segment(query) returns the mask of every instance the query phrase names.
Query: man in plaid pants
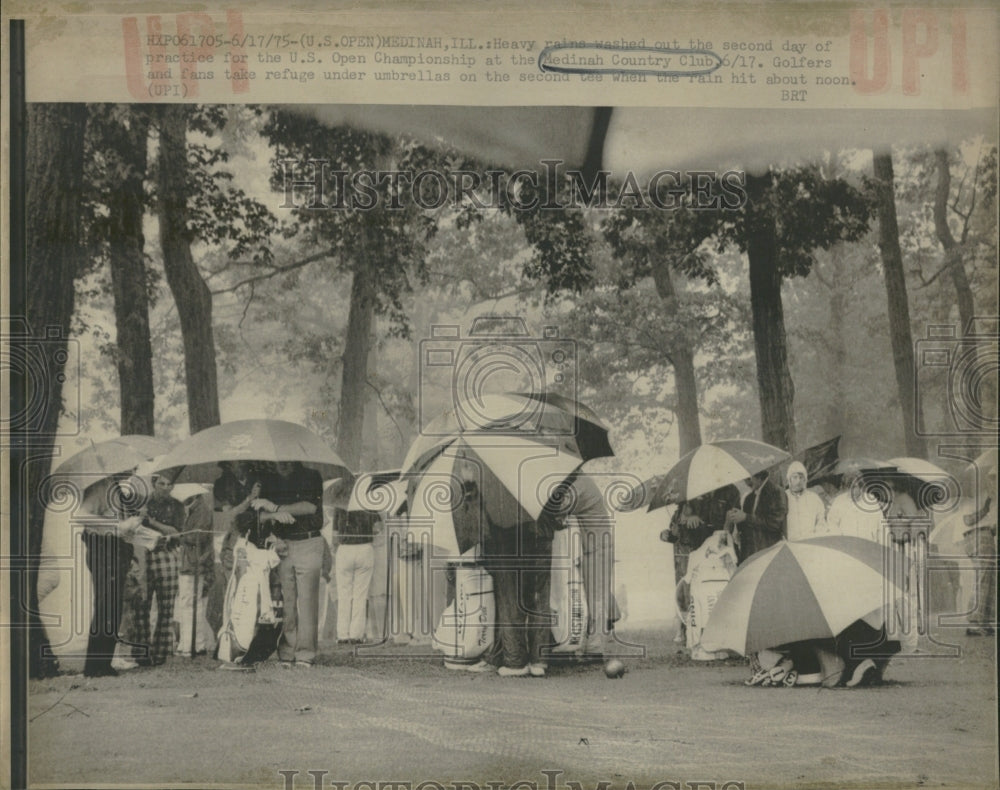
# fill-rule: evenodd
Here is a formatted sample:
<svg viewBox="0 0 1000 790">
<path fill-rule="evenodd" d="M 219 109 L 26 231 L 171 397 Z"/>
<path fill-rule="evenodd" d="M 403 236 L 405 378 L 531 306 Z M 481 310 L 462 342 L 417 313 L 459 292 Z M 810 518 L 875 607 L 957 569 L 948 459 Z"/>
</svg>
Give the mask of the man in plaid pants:
<svg viewBox="0 0 1000 790">
<path fill-rule="evenodd" d="M 137 645 L 137 662 L 142 666 L 162 665 L 172 651 L 175 640 L 172 622 L 174 601 L 177 596 L 179 564 L 176 537 L 185 520 L 185 511 L 182 503 L 171 496 L 172 482 L 170 478 L 161 473 L 153 476 L 153 492 L 145 510 L 144 524 L 160 532 L 163 537 L 149 553 L 146 565 L 147 593 L 145 599 L 140 602 L 134 616 L 135 634 Z M 150 618 L 153 594 L 157 598 L 157 616 L 155 632 L 151 634 Z"/>
</svg>

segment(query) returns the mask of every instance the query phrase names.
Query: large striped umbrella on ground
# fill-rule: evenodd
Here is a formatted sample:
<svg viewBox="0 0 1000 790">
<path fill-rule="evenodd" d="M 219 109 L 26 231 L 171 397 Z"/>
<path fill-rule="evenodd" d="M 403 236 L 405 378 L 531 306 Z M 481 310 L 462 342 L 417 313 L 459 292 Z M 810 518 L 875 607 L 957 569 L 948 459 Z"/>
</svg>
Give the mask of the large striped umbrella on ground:
<svg viewBox="0 0 1000 790">
<path fill-rule="evenodd" d="M 733 484 L 789 459 L 789 453 L 777 447 L 759 441 L 743 439 L 732 439 L 706 443 L 684 455 L 662 478 L 647 482 L 644 486 L 656 485 L 649 503 L 648 510 L 691 499 L 727 485 Z"/>
<path fill-rule="evenodd" d="M 895 549 L 860 538 L 844 536 L 825 536 L 802 541 L 783 541 L 752 556 L 741 566 L 720 595 L 702 635 L 702 645 L 708 650 L 733 650 L 744 655 L 796 641 L 834 637 L 856 620 L 863 619 L 875 628 L 883 625 L 885 607 L 904 592 L 900 586 L 908 575 L 901 569 L 905 561 Z"/>
</svg>

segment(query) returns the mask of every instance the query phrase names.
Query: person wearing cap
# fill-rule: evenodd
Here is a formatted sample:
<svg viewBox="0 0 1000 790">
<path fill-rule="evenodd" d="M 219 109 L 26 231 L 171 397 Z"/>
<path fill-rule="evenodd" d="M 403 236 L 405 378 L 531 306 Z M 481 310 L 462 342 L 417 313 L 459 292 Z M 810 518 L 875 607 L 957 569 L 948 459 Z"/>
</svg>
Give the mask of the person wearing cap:
<svg viewBox="0 0 1000 790">
<path fill-rule="evenodd" d="M 788 507 L 787 522 L 787 536 L 789 540 L 800 540 L 815 537 L 826 532 L 826 510 L 822 499 L 815 493 L 806 488 L 808 476 L 806 468 L 801 462 L 793 461 L 786 470 L 786 494 Z"/>
<path fill-rule="evenodd" d="M 267 542 L 275 548 L 281 558 L 278 570 L 284 608 L 283 632 L 278 645 L 278 659 L 284 665 L 308 668 L 312 666 L 317 654 L 320 585 L 326 541 L 320 533 L 323 525 L 322 504 L 323 490 L 320 472 L 304 467 L 301 462 L 278 461 L 275 472 L 264 476 L 261 482 L 262 497 L 252 503 L 259 513 L 263 533 L 268 535 Z"/>
<path fill-rule="evenodd" d="M 143 524 L 159 533 L 163 537 L 148 553 L 146 565 L 146 593 L 134 613 L 134 626 L 136 642 L 135 657 L 140 666 L 162 665 L 172 651 L 175 642 L 172 622 L 174 602 L 178 593 L 179 559 L 174 540 L 183 525 L 186 516 L 183 504 L 171 496 L 173 482 L 165 473 L 159 473 L 152 476 L 153 487 L 152 494 L 143 512 Z M 157 620 L 155 630 L 151 632 L 151 617 L 152 599 L 155 594 L 157 605 Z"/>
</svg>

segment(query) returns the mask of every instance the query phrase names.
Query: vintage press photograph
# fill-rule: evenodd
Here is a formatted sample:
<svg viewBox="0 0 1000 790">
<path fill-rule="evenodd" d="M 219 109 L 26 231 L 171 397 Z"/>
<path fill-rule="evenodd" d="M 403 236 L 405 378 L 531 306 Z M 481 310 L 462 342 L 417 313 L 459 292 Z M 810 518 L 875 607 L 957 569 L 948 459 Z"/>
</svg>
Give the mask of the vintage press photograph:
<svg viewBox="0 0 1000 790">
<path fill-rule="evenodd" d="M 165 86 L 197 81 L 206 56 L 168 36 L 137 49 L 143 86 L 165 88 L 147 101 L 32 101 L 11 65 L 8 174 L 10 239 L 4 336 L 10 585 L 12 787 L 543 788 L 996 787 L 998 140 L 996 109 L 791 107 L 645 106 L 570 103 L 438 104 L 173 100 Z M 805 69 L 819 50 L 652 39 L 641 43 L 501 40 L 505 65 L 526 57 L 548 81 L 678 74 L 688 83 L 740 74 L 733 56 L 762 58 L 761 78 Z M 370 54 L 325 59 L 339 81 L 406 72 L 417 83 L 482 56 L 479 40 L 373 40 Z M 295 81 L 311 60 L 267 55 L 264 44 L 244 62 L 220 47 L 211 79 Z M 931 56 L 930 23 L 922 16 L 913 46 L 917 60 Z"/>
</svg>

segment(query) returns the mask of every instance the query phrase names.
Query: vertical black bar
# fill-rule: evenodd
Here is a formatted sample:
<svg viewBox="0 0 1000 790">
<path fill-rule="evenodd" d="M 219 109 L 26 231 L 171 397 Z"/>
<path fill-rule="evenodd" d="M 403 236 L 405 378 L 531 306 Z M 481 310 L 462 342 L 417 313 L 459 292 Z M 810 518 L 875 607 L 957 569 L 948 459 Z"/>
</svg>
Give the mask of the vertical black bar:
<svg viewBox="0 0 1000 790">
<path fill-rule="evenodd" d="M 9 98 L 10 144 L 9 174 L 10 194 L 9 239 L 9 317 L 26 316 L 26 230 L 25 226 L 26 182 L 25 173 L 26 151 L 25 41 L 23 20 L 11 20 L 9 34 Z M 11 788 L 27 787 L 27 655 L 28 639 L 27 602 L 22 600 L 26 587 L 22 571 L 10 574 L 10 659 L 11 673 L 10 684 Z M 29 552 L 27 541 L 27 504 L 22 495 L 24 490 L 22 476 L 26 454 L 24 436 L 11 436 L 9 486 L 11 516 L 9 532 L 11 561 L 14 568 L 21 567 Z M 9 415 L 24 414 L 26 393 L 23 366 L 9 366 Z M 13 344 L 25 342 L 23 336 L 14 333 L 7 339 Z"/>
</svg>

